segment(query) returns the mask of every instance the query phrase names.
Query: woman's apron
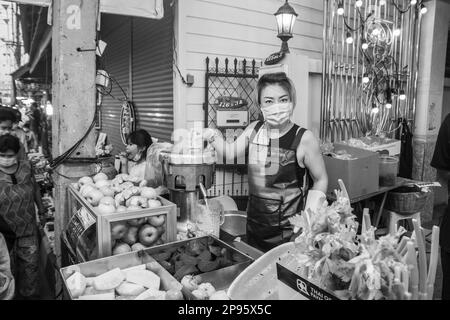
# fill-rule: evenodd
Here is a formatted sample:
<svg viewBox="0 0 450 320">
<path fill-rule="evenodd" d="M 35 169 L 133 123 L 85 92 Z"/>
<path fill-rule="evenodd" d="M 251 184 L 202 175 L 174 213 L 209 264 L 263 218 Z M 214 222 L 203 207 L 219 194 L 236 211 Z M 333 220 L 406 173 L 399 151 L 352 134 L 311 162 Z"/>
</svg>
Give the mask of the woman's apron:
<svg viewBox="0 0 450 320">
<path fill-rule="evenodd" d="M 298 146 L 306 129 L 295 126 L 296 133 L 291 145 L 285 146 L 279 146 L 279 140 L 270 139 L 269 145 L 260 143 L 256 138 L 258 131 L 263 127 L 260 121 L 256 126 L 249 142 L 248 167 L 249 191 L 249 201 L 247 209 L 247 240 L 249 244 L 262 250 L 267 251 L 279 245 L 290 241 L 293 234 L 293 228 L 287 219 L 301 211 L 303 203 L 303 187 L 306 170 L 298 165 L 296 154 Z"/>
</svg>

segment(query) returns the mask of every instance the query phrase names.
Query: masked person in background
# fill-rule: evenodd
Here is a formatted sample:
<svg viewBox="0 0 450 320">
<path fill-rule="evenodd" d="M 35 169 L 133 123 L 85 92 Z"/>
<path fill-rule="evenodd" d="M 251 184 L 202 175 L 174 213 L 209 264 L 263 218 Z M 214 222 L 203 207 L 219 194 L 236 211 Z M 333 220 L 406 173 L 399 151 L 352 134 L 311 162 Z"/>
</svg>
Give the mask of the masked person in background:
<svg viewBox="0 0 450 320">
<path fill-rule="evenodd" d="M 12 126 L 12 134 L 19 138 L 20 143 L 24 146 L 25 153 L 28 153 L 29 151 L 27 147 L 26 134 L 24 130 L 19 125 L 22 119 L 22 115 L 20 111 L 16 109 L 11 109 L 15 116 L 15 119 Z"/>
<path fill-rule="evenodd" d="M 8 134 L 16 135 L 14 128 L 15 123 L 19 124 L 20 120 L 20 119 L 16 113 L 12 110 L 15 110 L 10 108 L 4 107 L 0 107 L 0 136 Z M 25 147 L 19 140 L 20 144 L 20 147 L 18 155 L 18 159 L 21 160 L 27 160 Z"/>
<path fill-rule="evenodd" d="M 33 131 L 30 130 L 30 125 L 28 122 L 23 125 L 23 130 L 25 134 L 25 145 L 27 150 L 29 150 L 29 152 L 34 151 L 36 152 L 38 149 L 38 143 L 37 138 Z"/>
<path fill-rule="evenodd" d="M 0 234 L 0 300 L 10 300 L 14 297 L 15 285 L 14 278 L 11 271 L 10 258 L 6 242 L 1 232 Z"/>
<path fill-rule="evenodd" d="M 31 163 L 27 161 L 18 161 L 17 157 L 20 147 L 18 138 L 9 134 L 0 136 L 0 232 L 4 235 L 10 254 L 13 273 L 16 280 L 16 299 L 37 299 L 39 295 L 39 243 L 35 207 L 37 205 L 39 216 L 45 212 L 39 188 L 34 178 Z"/>
<path fill-rule="evenodd" d="M 313 186 L 308 192 L 305 207 L 314 210 L 326 200 L 325 194 L 328 182 L 328 178 L 318 142 L 311 132 L 293 123 L 290 119 L 295 108 L 296 96 L 295 88 L 291 80 L 284 73 L 264 74 L 257 83 L 257 101 L 265 120 L 251 123 L 233 144 L 226 144 L 218 131 L 210 129 L 205 130 L 204 137 L 217 152 L 219 159 L 225 155 L 227 163 L 234 163 L 235 158 L 242 159 L 248 150 L 248 166 L 249 200 L 247 210 L 247 235 L 248 243 L 262 250 L 267 251 L 281 244 L 291 241 L 294 234 L 293 228 L 287 219 L 301 211 L 307 187 L 306 179 L 308 175 L 312 178 Z"/>
</svg>

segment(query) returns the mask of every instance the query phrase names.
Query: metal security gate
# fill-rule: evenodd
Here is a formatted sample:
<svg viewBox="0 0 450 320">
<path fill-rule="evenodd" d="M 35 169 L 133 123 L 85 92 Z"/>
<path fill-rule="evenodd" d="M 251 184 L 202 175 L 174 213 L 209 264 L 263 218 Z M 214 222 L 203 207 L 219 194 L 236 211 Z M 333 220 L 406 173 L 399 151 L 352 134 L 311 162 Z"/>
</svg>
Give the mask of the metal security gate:
<svg viewBox="0 0 450 320">
<path fill-rule="evenodd" d="M 173 11 L 168 5 L 168 1 L 165 1 L 165 15 L 163 19 L 159 20 L 139 18 L 133 19 L 132 34 L 132 100 L 135 106 L 137 117 L 137 127 L 147 130 L 152 136 L 161 140 L 170 142 L 174 126 L 173 119 L 173 70 L 172 66 L 173 58 Z"/>
</svg>

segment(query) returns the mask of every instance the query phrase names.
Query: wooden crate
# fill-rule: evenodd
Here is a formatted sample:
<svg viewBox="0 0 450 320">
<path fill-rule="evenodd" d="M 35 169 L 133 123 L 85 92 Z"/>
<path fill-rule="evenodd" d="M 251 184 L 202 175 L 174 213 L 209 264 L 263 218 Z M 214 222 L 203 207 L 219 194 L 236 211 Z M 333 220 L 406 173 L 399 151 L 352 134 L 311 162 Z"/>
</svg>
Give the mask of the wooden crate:
<svg viewBox="0 0 450 320">
<path fill-rule="evenodd" d="M 98 213 L 80 193 L 71 186 L 69 188 L 69 206 L 71 216 L 80 206 L 85 208 L 92 216 L 96 221 L 97 243 L 97 257 L 100 258 L 107 257 L 112 255 L 111 228 L 114 223 L 136 219 L 147 218 L 153 216 L 166 215 L 165 230 L 163 237 L 164 244 L 176 241 L 177 225 L 177 208 L 175 204 L 159 196 L 158 200 L 162 202 L 162 206 L 157 208 L 149 208 L 136 211 L 129 211 L 121 213 L 103 214 Z"/>
</svg>

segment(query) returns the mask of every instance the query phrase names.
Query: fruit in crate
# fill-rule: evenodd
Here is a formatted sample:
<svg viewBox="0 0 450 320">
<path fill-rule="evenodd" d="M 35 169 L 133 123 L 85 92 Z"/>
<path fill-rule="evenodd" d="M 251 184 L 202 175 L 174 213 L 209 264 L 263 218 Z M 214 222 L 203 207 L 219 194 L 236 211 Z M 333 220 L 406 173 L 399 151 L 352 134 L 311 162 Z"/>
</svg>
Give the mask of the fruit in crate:
<svg viewBox="0 0 450 320">
<path fill-rule="evenodd" d="M 109 186 L 104 186 L 100 188 L 99 187 L 100 192 L 102 192 L 104 196 L 114 197 L 115 195 L 115 191 Z"/>
<path fill-rule="evenodd" d="M 117 222 L 112 224 L 111 233 L 112 238 L 118 240 L 116 239 L 121 239 L 126 233 L 128 229 L 126 222 Z"/>
<path fill-rule="evenodd" d="M 162 206 L 162 204 L 159 200 L 151 199 L 149 200 L 148 201 L 148 208 L 157 208 Z"/>
<path fill-rule="evenodd" d="M 146 249 L 146 247 L 140 243 L 138 242 L 134 244 L 133 244 L 131 248 L 133 252 L 134 251 L 138 251 Z"/>
<path fill-rule="evenodd" d="M 157 197 L 157 193 L 155 189 L 151 187 L 141 187 L 140 190 L 140 195 L 145 198 L 150 199 L 156 199 Z"/>
<path fill-rule="evenodd" d="M 137 219 L 132 219 L 127 221 L 127 223 L 131 226 L 135 227 L 139 227 L 145 223 L 146 222 L 146 218 L 141 218 Z"/>
<path fill-rule="evenodd" d="M 107 180 L 97 180 L 99 181 L 95 182 L 95 187 L 99 189 L 104 188 L 102 187 L 107 187 L 111 186 L 111 181 Z"/>
<path fill-rule="evenodd" d="M 110 197 L 104 197 L 100 199 L 97 209 L 101 214 L 110 214 L 115 212 L 116 210 L 115 202 L 114 198 Z"/>
<path fill-rule="evenodd" d="M 145 224 L 139 229 L 139 242 L 143 244 L 145 246 L 150 246 L 154 244 L 157 240 L 159 236 L 159 233 L 157 229 L 151 225 Z"/>
<path fill-rule="evenodd" d="M 163 226 L 165 222 L 165 215 L 159 215 L 157 216 L 152 216 L 148 218 L 148 221 L 152 226 L 157 227 Z"/>
<path fill-rule="evenodd" d="M 131 247 L 127 244 L 123 242 L 118 242 L 114 247 L 112 253 L 113 255 L 117 255 L 130 252 L 132 251 Z"/>
<path fill-rule="evenodd" d="M 105 173 L 101 172 L 99 173 L 97 173 L 93 178 L 94 183 L 97 183 L 99 181 L 106 181 L 108 180 L 108 176 Z"/>
<path fill-rule="evenodd" d="M 139 196 L 133 196 L 126 201 L 126 206 L 129 207 L 131 206 L 136 207 L 147 208 L 148 206 L 147 200 L 145 197 Z"/>
<path fill-rule="evenodd" d="M 138 240 L 138 234 L 139 228 L 134 226 L 130 226 L 122 239 L 125 243 L 131 246 L 135 244 Z"/>
<path fill-rule="evenodd" d="M 78 185 L 79 183 L 80 187 L 84 185 L 88 185 L 89 184 L 94 185 L 94 181 L 91 177 L 85 176 L 83 177 L 78 180 Z"/>
<path fill-rule="evenodd" d="M 101 193 L 99 189 L 94 188 L 88 192 L 85 198 L 93 207 L 94 205 L 94 207 L 99 205 L 100 201 L 104 196 L 102 192 Z"/>
</svg>

